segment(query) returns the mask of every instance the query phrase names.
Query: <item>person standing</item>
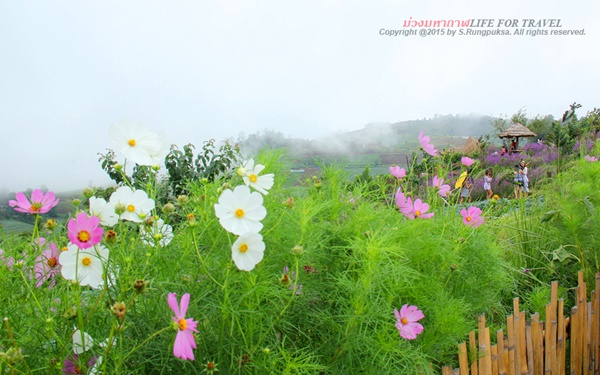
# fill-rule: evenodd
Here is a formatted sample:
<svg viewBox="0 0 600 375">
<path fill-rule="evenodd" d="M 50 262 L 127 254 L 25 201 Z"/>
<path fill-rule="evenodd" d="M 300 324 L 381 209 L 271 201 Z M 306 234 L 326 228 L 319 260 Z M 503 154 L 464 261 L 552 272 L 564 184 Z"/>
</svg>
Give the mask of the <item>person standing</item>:
<svg viewBox="0 0 600 375">
<path fill-rule="evenodd" d="M 470 189 L 473 187 L 474 183 L 472 178 L 470 175 L 469 171 L 467 169 L 467 175 L 465 179 L 461 188 L 460 199 L 459 205 L 460 204 L 461 204 L 466 200 L 471 203 Z"/>
<path fill-rule="evenodd" d="M 487 195 L 487 199 L 491 199 L 493 195 L 493 192 L 491 188 L 491 183 L 493 179 L 492 174 L 492 168 L 490 168 L 486 170 L 484 178 L 484 186 L 483 184 L 484 190 L 485 190 Z"/>
<path fill-rule="evenodd" d="M 520 170 L 519 172 L 521 176 L 522 184 L 521 190 L 524 197 L 528 197 L 529 190 L 528 185 L 529 180 L 528 179 L 528 168 L 527 168 L 525 160 L 521 160 L 520 166 Z"/>
<path fill-rule="evenodd" d="M 515 198 L 518 199 L 522 194 L 523 178 L 522 180 L 521 168 L 519 164 L 518 164 L 516 165 L 515 166 L 514 177 L 514 181 L 515 189 L 514 187 Z"/>
</svg>

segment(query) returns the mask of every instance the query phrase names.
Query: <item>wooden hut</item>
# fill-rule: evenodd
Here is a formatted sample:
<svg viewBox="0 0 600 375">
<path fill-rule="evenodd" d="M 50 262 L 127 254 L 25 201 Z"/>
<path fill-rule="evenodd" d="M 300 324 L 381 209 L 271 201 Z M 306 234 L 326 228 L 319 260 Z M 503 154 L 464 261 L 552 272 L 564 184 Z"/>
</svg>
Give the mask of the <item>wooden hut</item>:
<svg viewBox="0 0 600 375">
<path fill-rule="evenodd" d="M 519 143 L 519 139 L 525 137 L 536 137 L 537 135 L 529 129 L 523 125 L 519 123 L 514 123 L 506 129 L 506 131 L 500 134 L 498 138 L 505 139 L 512 139 L 512 142 L 508 145 L 508 149 L 509 153 L 514 152 L 520 152 Z"/>
</svg>

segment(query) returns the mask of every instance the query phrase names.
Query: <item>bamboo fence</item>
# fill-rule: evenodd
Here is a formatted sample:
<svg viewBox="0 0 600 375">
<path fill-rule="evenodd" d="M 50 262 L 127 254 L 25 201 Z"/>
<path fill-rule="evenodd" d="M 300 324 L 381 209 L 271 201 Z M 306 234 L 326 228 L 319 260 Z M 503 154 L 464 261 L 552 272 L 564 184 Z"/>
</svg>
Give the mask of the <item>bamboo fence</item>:
<svg viewBox="0 0 600 375">
<path fill-rule="evenodd" d="M 597 294 L 600 290 L 600 272 L 595 276 L 595 290 L 591 292 L 589 302 L 586 297 L 587 293 L 582 271 L 578 275 L 578 285 L 576 289 L 576 302 L 568 317 L 564 313 L 564 299 L 558 299 L 558 282 L 552 282 L 550 302 L 546 306 L 546 322 L 541 321 L 538 313 L 531 315 L 530 320 L 526 321 L 525 313 L 519 310 L 519 298 L 513 300 L 513 314 L 507 317 L 506 332 L 498 329 L 496 344 L 491 346 L 490 329 L 486 325 L 485 315 L 478 317 L 478 331 L 470 333 L 468 343 L 461 343 L 458 347 L 459 368 L 453 369 L 449 366 L 442 367 L 442 375 L 600 375 L 600 298 Z"/>
</svg>

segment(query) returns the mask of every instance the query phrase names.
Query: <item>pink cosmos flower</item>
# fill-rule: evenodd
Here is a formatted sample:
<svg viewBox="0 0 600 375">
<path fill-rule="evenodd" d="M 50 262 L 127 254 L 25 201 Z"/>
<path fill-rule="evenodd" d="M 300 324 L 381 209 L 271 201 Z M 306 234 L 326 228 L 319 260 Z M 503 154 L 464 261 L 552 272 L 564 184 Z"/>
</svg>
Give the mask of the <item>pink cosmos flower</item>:
<svg viewBox="0 0 600 375">
<path fill-rule="evenodd" d="M 594 162 L 598 161 L 598 158 L 595 156 L 586 155 L 584 158 L 589 162 Z"/>
<path fill-rule="evenodd" d="M 398 167 L 400 166 L 391 166 L 389 167 L 391 175 L 399 179 L 401 179 L 406 176 L 406 170 L 403 168 Z"/>
<path fill-rule="evenodd" d="M 12 270 L 15 262 L 15 259 L 12 257 L 8 257 L 4 255 L 4 252 L 1 248 L 0 250 L 0 265 L 3 265 L 7 267 Z"/>
<path fill-rule="evenodd" d="M 418 310 L 417 306 L 409 306 L 406 304 L 401 307 L 400 313 L 397 309 L 394 309 L 394 313 L 397 319 L 397 321 L 395 325 L 398 330 L 401 337 L 408 340 L 412 340 L 416 338 L 423 330 L 423 326 L 419 323 L 416 322 L 425 317 L 421 310 Z"/>
<path fill-rule="evenodd" d="M 447 184 L 442 184 L 444 183 L 444 179 L 443 178 L 439 178 L 436 176 L 434 176 L 433 181 L 433 185 L 436 189 L 439 195 L 443 197 L 447 197 L 451 189 L 451 187 Z"/>
<path fill-rule="evenodd" d="M 65 360 L 63 363 L 63 375 L 77 375 L 83 373 L 80 367 L 80 361 L 77 354 L 71 353 Z M 96 356 L 91 356 L 87 363 L 87 368 L 90 369 L 95 364 L 97 359 Z"/>
<path fill-rule="evenodd" d="M 192 349 L 196 348 L 195 338 L 194 337 L 192 331 L 197 333 L 197 322 L 190 318 L 185 320 L 185 316 L 189 304 L 190 294 L 188 293 L 184 294 L 181 299 L 181 309 L 179 308 L 175 293 L 170 293 L 168 296 L 168 303 L 170 307 L 175 314 L 172 318 L 179 328 L 175 341 L 173 349 L 174 356 L 185 360 L 189 359 L 194 361 L 194 355 Z"/>
<path fill-rule="evenodd" d="M 44 249 L 36 259 L 34 269 L 34 273 L 37 279 L 36 287 L 40 287 L 48 279 L 50 283 L 48 287 L 49 288 L 55 285 L 55 276 L 60 273 L 59 255 L 59 251 L 56 243 L 47 243 L 45 238 L 39 238 L 35 243 L 42 249 Z"/>
<path fill-rule="evenodd" d="M 410 219 L 414 219 L 412 199 L 410 197 L 406 198 L 401 189 L 400 187 L 396 192 L 395 197 L 395 201 L 397 206 L 402 214 L 403 214 Z"/>
<path fill-rule="evenodd" d="M 428 204 L 423 202 L 419 199 L 416 199 L 414 203 L 413 209 L 412 212 L 415 218 L 419 218 L 426 219 L 430 218 L 434 216 L 434 213 L 424 213 L 429 210 L 429 206 Z"/>
<path fill-rule="evenodd" d="M 76 245 L 81 249 L 87 249 L 97 244 L 102 240 L 103 228 L 99 226 L 100 222 L 99 218 L 95 216 L 88 216 L 85 212 L 81 212 L 75 219 L 70 219 L 67 225 L 68 232 L 68 236 L 71 242 Z"/>
<path fill-rule="evenodd" d="M 463 156 L 461 159 L 461 163 L 466 166 L 468 167 L 474 164 L 474 159 L 470 158 L 466 156 Z"/>
<path fill-rule="evenodd" d="M 464 225 L 471 226 L 476 228 L 481 225 L 484 221 L 484 217 L 481 216 L 482 210 L 475 206 L 471 206 L 467 209 L 463 208 L 460 212 L 463 218 Z"/>
<path fill-rule="evenodd" d="M 422 131 L 421 130 L 418 137 L 420 144 L 421 147 L 425 152 L 434 157 L 436 157 L 438 152 L 432 144 L 430 144 L 430 137 L 428 136 L 424 136 L 424 132 Z"/>
<path fill-rule="evenodd" d="M 16 200 L 10 200 L 9 205 L 19 212 L 31 214 L 43 214 L 47 212 L 58 204 L 59 199 L 55 199 L 55 194 L 52 192 L 43 193 L 40 189 L 35 189 L 31 195 L 31 202 L 22 191 L 16 194 Z"/>
</svg>

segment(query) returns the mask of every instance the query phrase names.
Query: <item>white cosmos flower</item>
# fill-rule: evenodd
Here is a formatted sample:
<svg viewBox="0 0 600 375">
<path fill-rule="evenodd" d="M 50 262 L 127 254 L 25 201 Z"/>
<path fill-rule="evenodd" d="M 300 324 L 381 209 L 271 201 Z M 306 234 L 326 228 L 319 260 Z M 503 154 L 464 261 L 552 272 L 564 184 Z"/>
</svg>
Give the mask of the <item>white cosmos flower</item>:
<svg viewBox="0 0 600 375">
<path fill-rule="evenodd" d="M 245 162 L 243 166 L 238 170 L 238 174 L 243 173 L 242 177 L 246 186 L 250 186 L 254 189 L 263 194 L 266 195 L 268 194 L 268 190 L 273 186 L 274 182 L 274 174 L 267 174 L 259 176 L 260 172 L 266 167 L 264 165 L 258 164 L 255 165 L 253 159 L 249 159 L 249 160 Z"/>
<path fill-rule="evenodd" d="M 136 222 L 142 222 L 151 212 L 155 206 L 154 200 L 150 199 L 144 190 L 133 190 L 127 186 L 122 186 L 115 191 L 110 197 L 109 202 L 114 205 L 115 211 L 119 214 L 121 219 Z"/>
<path fill-rule="evenodd" d="M 142 242 L 147 245 L 154 246 L 166 246 L 170 243 L 174 236 L 172 227 L 164 222 L 161 218 L 152 223 L 152 225 L 146 225 L 146 222 L 140 226 L 140 237 Z"/>
<path fill-rule="evenodd" d="M 93 340 L 91 336 L 87 333 L 78 329 L 74 332 L 72 336 L 73 348 L 73 352 L 78 355 L 87 351 L 92 348 L 93 344 Z"/>
<path fill-rule="evenodd" d="M 103 198 L 91 197 L 89 199 L 89 207 L 90 215 L 100 218 L 100 224 L 104 226 L 114 226 L 118 222 L 119 216 L 114 212 L 115 205 L 112 203 L 107 203 Z"/>
<path fill-rule="evenodd" d="M 255 192 L 251 192 L 247 186 L 241 185 L 232 190 L 228 189 L 223 192 L 219 198 L 218 203 L 214 206 L 216 215 L 224 229 L 237 235 L 243 234 L 247 232 L 253 232 L 257 233 L 261 230 L 263 226 L 260 222 L 266 215 L 266 210 L 263 204 L 263 198 L 261 194 Z"/>
<path fill-rule="evenodd" d="M 88 285 L 93 288 L 97 288 L 103 285 L 103 275 L 104 267 L 103 263 L 107 261 L 109 254 L 109 250 L 101 244 L 88 249 L 79 249 L 75 244 L 69 244 L 66 251 L 62 251 L 59 256 L 59 262 L 62 266 L 61 271 L 62 276 L 68 280 L 78 280 L 79 284 L 83 286 Z"/>
<path fill-rule="evenodd" d="M 152 166 L 161 163 L 168 152 L 168 146 L 165 148 L 166 141 L 164 135 L 158 133 L 152 132 L 141 126 L 132 124 L 116 124 L 110 127 L 109 134 L 111 139 L 118 151 L 122 153 L 126 158 L 140 165 Z"/>
<path fill-rule="evenodd" d="M 259 233 L 247 232 L 249 233 L 242 234 L 234 243 L 232 247 L 232 258 L 238 269 L 246 271 L 251 271 L 263 258 L 265 247 L 262 237 Z"/>
</svg>

